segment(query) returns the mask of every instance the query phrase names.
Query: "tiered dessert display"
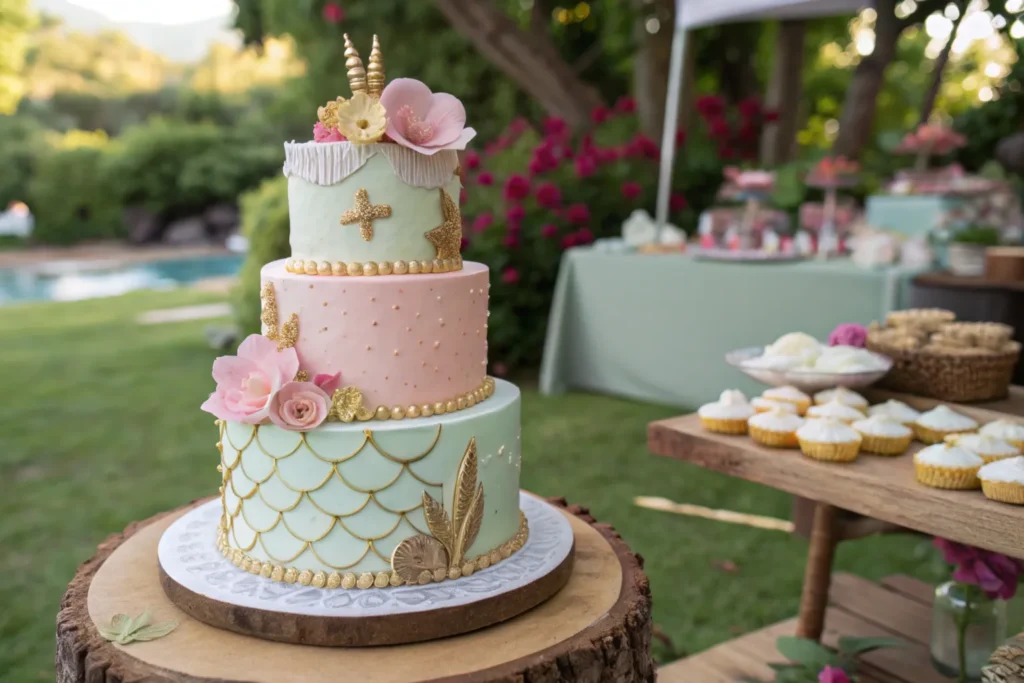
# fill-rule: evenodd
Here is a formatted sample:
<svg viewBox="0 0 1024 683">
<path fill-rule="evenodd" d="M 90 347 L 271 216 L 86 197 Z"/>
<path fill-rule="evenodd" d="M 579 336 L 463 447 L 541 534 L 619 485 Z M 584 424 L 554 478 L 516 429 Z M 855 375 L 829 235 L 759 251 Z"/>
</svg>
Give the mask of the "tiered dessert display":
<svg viewBox="0 0 1024 683">
<path fill-rule="evenodd" d="M 288 177 L 291 258 L 265 265 L 261 271 L 262 333 L 243 340 L 236 356 L 217 358 L 212 371 L 217 388 L 202 407 L 218 418 L 221 481 L 220 500 L 186 514 L 165 533 L 159 553 L 169 595 L 185 611 L 212 624 L 285 641 L 297 635 L 219 616 L 216 607 L 264 609 L 257 601 L 241 599 L 222 576 L 215 591 L 175 545 L 190 524 L 215 527 L 217 547 L 236 568 L 237 580 L 250 576 L 322 590 L 285 613 L 344 621 L 325 627 L 314 644 L 386 644 L 435 638 L 478 628 L 525 611 L 559 590 L 571 573 L 573 533 L 560 513 L 537 499 L 520 494 L 520 393 L 513 384 L 487 377 L 488 267 L 461 261 L 459 150 L 474 136 L 459 100 L 408 78 L 385 83 L 382 54 L 375 36 L 367 69 L 346 36 L 346 65 L 353 96 L 320 107 L 314 142 L 287 143 L 284 173 Z M 347 601 L 348 609 L 332 612 L 330 595 L 335 591 L 380 591 L 372 602 Z M 464 587 L 459 582 L 497 565 L 503 570 Z M 532 544 L 542 552 L 519 562 L 517 554 Z M 424 588 L 439 581 L 453 587 L 432 594 Z M 403 590 L 415 587 L 417 599 L 403 599 Z M 437 609 L 448 616 L 430 620 Z"/>
</svg>

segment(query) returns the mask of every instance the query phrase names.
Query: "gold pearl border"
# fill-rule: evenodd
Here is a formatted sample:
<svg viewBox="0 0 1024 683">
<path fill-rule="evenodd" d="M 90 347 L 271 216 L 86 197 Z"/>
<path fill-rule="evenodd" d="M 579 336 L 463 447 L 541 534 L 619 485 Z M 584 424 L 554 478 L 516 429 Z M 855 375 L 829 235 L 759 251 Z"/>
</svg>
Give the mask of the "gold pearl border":
<svg viewBox="0 0 1024 683">
<path fill-rule="evenodd" d="M 361 276 L 421 274 L 442 273 L 458 271 L 463 268 L 462 257 L 450 259 L 414 260 L 352 262 L 334 261 L 334 262 L 305 259 L 288 258 L 285 263 L 286 271 L 295 274 L 330 276 Z"/>
<path fill-rule="evenodd" d="M 358 421 L 379 420 L 400 420 L 406 418 L 431 417 L 460 411 L 474 406 L 492 396 L 495 390 L 495 380 L 490 377 L 485 377 L 480 386 L 471 391 L 451 399 L 418 405 L 388 407 L 383 405 L 356 416 Z"/>
<path fill-rule="evenodd" d="M 217 539 L 217 549 L 236 566 L 249 573 L 280 582 L 332 589 L 360 589 L 398 587 L 405 583 L 401 577 L 393 571 L 353 573 L 326 572 L 307 569 L 301 570 L 253 558 L 241 550 L 231 548 L 228 543 L 226 531 L 222 520 Z M 442 567 L 436 568 L 428 579 L 425 574 L 420 584 L 458 579 L 497 564 L 522 548 L 529 537 L 528 521 L 520 510 L 520 525 L 515 535 L 497 548 L 465 562 L 461 566 L 448 569 Z"/>
</svg>

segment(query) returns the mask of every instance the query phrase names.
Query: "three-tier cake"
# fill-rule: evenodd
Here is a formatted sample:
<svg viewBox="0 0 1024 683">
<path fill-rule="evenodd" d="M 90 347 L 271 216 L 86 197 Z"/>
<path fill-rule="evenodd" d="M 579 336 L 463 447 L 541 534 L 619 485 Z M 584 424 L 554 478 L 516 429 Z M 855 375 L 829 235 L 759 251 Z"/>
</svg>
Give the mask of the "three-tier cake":
<svg viewBox="0 0 1024 683">
<path fill-rule="evenodd" d="M 262 333 L 243 340 L 236 356 L 217 358 L 212 371 L 218 387 L 202 408 L 218 417 L 222 513 L 217 545 L 239 568 L 270 579 L 325 588 L 382 588 L 457 579 L 506 559 L 526 542 L 529 528 L 520 510 L 520 395 L 515 385 L 487 377 L 488 268 L 461 260 L 460 171 L 457 153 L 473 136 L 460 101 L 407 78 L 386 83 L 377 37 L 366 68 L 346 35 L 346 65 L 353 96 L 321 106 L 312 142 L 286 144 L 291 257 L 262 267 Z"/>
</svg>

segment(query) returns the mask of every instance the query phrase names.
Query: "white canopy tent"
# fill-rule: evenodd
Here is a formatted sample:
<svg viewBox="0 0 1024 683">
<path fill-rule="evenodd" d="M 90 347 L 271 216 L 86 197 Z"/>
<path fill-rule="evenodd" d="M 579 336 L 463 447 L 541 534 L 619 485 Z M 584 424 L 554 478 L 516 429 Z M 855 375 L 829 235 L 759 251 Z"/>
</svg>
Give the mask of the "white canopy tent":
<svg viewBox="0 0 1024 683">
<path fill-rule="evenodd" d="M 667 222 L 675 147 L 675 123 L 678 119 L 679 100 L 682 89 L 682 73 L 686 34 L 689 29 L 721 23 L 765 19 L 792 19 L 852 13 L 869 4 L 871 0 L 676 0 L 676 23 L 671 55 L 669 81 L 662 143 L 656 216 L 659 229 Z"/>
</svg>

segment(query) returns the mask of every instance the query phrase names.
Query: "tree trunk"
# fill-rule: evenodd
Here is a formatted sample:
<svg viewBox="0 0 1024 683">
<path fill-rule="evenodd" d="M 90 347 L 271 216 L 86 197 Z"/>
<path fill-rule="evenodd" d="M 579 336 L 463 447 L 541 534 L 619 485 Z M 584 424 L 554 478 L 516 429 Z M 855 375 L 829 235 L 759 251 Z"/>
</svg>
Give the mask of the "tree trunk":
<svg viewBox="0 0 1024 683">
<path fill-rule="evenodd" d="M 765 98 L 765 108 L 778 112 L 777 122 L 768 125 L 762 139 L 761 149 L 762 165 L 772 166 L 788 162 L 793 157 L 800 120 L 800 108 L 803 92 L 804 41 L 806 24 L 805 20 L 788 20 L 780 22 L 776 43 L 776 52 L 771 75 Z"/>
<path fill-rule="evenodd" d="M 479 53 L 501 70 L 521 88 L 540 103 L 549 114 L 562 117 L 572 126 L 586 126 L 591 110 L 602 102 L 596 90 L 579 78 L 572 66 L 563 59 L 556 46 L 547 33 L 539 30 L 524 31 L 495 4 L 489 0 L 434 0 L 435 5 L 454 28 L 473 43 Z"/>
<path fill-rule="evenodd" d="M 924 124 L 929 120 L 942 84 L 944 70 L 948 63 L 951 51 L 957 32 L 966 13 L 966 8 L 960 3 L 955 3 L 960 13 L 953 24 L 949 38 L 933 64 L 932 80 L 923 100 L 920 116 L 919 123 Z"/>
<path fill-rule="evenodd" d="M 839 133 L 833 147 L 834 153 L 852 159 L 858 158 L 871 135 L 876 111 L 876 100 L 883 84 L 885 70 L 895 57 L 897 41 L 907 24 L 895 16 L 896 0 L 878 0 L 875 4 L 876 14 L 874 51 L 861 60 L 855 71 L 845 96 L 845 102 L 840 119 Z"/>
<path fill-rule="evenodd" d="M 674 29 L 674 0 L 656 0 L 652 3 L 634 2 L 635 17 L 633 32 L 636 49 L 634 59 L 633 88 L 641 130 L 652 139 L 661 139 L 668 85 L 668 78 Z M 646 22 L 652 15 L 659 19 L 659 29 L 654 35 L 647 31 Z"/>
</svg>

